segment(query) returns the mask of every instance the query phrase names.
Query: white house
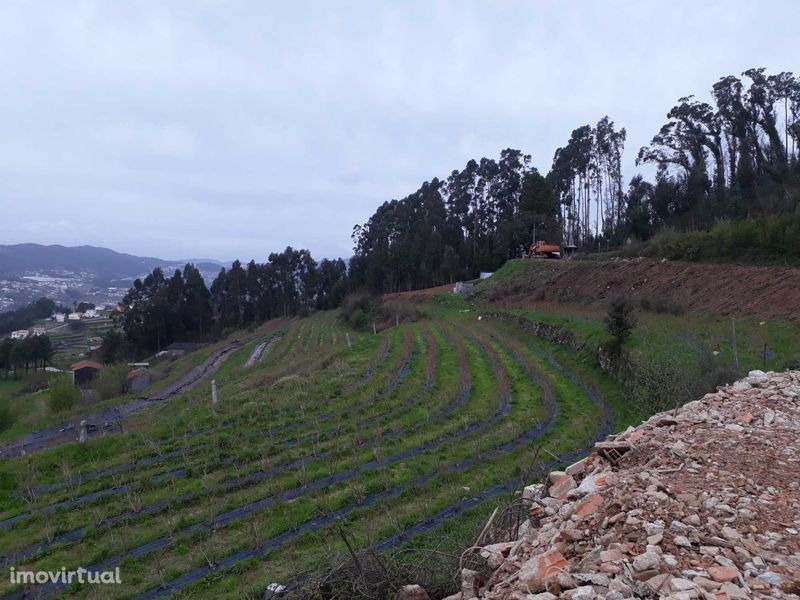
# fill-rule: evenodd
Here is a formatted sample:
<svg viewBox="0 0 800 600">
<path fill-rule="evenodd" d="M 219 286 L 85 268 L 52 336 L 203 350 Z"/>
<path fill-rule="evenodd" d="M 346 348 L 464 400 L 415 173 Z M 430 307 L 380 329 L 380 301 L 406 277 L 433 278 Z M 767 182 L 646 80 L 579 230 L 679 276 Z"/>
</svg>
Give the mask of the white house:
<svg viewBox="0 0 800 600">
<path fill-rule="evenodd" d="M 25 339 L 27 338 L 29 334 L 28 330 L 16 330 L 11 332 L 11 339 L 16 339 L 20 340 Z"/>
<path fill-rule="evenodd" d="M 47 333 L 46 328 L 42 327 L 34 327 L 32 330 L 32 335 L 35 336 L 39 336 L 46 335 Z"/>
<path fill-rule="evenodd" d="M 87 309 L 83 314 L 84 318 L 93 318 L 97 317 L 97 313 L 96 309 Z"/>
<path fill-rule="evenodd" d="M 52 317 L 52 318 L 55 322 L 62 323 L 65 321 L 66 315 L 63 313 L 54 313 Z"/>
<path fill-rule="evenodd" d="M 73 312 L 68 315 L 68 320 L 74 321 L 78 321 L 82 319 L 83 313 L 75 312 Z"/>
</svg>

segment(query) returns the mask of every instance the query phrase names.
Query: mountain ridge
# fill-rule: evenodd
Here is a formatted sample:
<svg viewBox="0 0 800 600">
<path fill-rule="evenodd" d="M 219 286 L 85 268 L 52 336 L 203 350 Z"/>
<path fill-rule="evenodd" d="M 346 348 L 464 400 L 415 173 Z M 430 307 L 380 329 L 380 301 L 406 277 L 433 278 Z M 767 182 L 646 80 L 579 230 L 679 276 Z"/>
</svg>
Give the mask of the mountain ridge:
<svg viewBox="0 0 800 600">
<path fill-rule="evenodd" d="M 119 252 L 109 248 L 88 245 L 74 246 L 65 246 L 58 244 L 46 245 L 34 243 L 23 243 L 10 245 L 0 245 L 0 275 L 9 276 L 17 276 L 30 271 L 51 272 L 59 270 L 90 272 L 103 279 L 119 279 L 143 274 L 157 267 L 176 267 L 190 262 L 201 268 L 208 270 L 224 266 L 229 263 L 212 259 L 197 259 L 169 260 L 156 257 L 140 256 Z"/>
<path fill-rule="evenodd" d="M 221 267 L 227 267 L 230 263 L 209 259 L 168 260 L 155 257 L 144 257 L 123 253 L 107 248 L 88 245 L 77 246 L 45 245 L 31 242 L 11 245 L 0 245 L 0 312 L 12 310 L 42 297 L 47 297 L 59 303 L 71 305 L 76 301 L 88 301 L 102 304 L 119 302 L 136 278 L 145 276 L 157 267 L 162 268 L 168 276 L 188 263 L 194 264 L 207 282 L 213 281 Z"/>
</svg>

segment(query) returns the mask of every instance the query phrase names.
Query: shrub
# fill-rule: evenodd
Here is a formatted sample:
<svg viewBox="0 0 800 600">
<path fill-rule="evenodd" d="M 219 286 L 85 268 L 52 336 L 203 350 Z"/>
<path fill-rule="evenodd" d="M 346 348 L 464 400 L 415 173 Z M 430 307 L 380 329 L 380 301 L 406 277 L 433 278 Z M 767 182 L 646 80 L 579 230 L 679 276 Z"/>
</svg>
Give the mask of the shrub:
<svg viewBox="0 0 800 600">
<path fill-rule="evenodd" d="M 671 228 L 665 228 L 658 232 L 649 242 L 634 245 L 623 250 L 625 256 L 640 255 L 678 260 L 694 260 L 719 258 L 728 259 L 750 259 L 798 263 L 800 259 L 800 213 L 792 213 L 763 216 L 751 219 L 733 220 L 721 219 L 708 231 L 679 232 Z"/>
<path fill-rule="evenodd" d="M 352 327 L 356 329 L 367 329 L 372 321 L 376 316 L 379 300 L 365 292 L 355 292 L 345 297 L 343 301 L 341 310 L 342 318 Z"/>
<path fill-rule="evenodd" d="M 104 367 L 93 381 L 92 386 L 98 393 L 101 399 L 104 400 L 122 395 L 126 390 L 127 382 L 127 376 L 129 369 L 125 363 L 117 363 Z"/>
<path fill-rule="evenodd" d="M 668 299 L 660 298 L 653 302 L 653 307 L 656 312 L 660 314 L 669 314 L 677 316 L 683 315 L 685 312 L 685 307 L 679 303 Z"/>
<path fill-rule="evenodd" d="M 661 314 L 671 314 L 677 316 L 683 315 L 685 312 L 685 307 L 679 303 L 662 297 L 657 298 L 652 300 L 648 298 L 641 298 L 639 303 L 641 308 L 644 310 L 651 311 Z"/>
<path fill-rule="evenodd" d="M 637 355 L 629 361 L 624 378 L 628 399 L 638 411 L 645 415 L 674 408 L 694 398 L 693 392 L 690 388 L 690 378 L 681 366 L 673 359 L 657 360 L 647 355 Z"/>
<path fill-rule="evenodd" d="M 740 378 L 740 374 L 730 359 L 719 356 L 715 356 L 709 348 L 704 345 L 700 347 L 698 354 L 698 375 L 694 379 L 692 386 L 692 393 L 694 397 L 698 397 L 708 392 L 714 391 L 719 386 L 732 383 Z"/>
<path fill-rule="evenodd" d="M 385 303 L 381 306 L 378 312 L 378 319 L 392 324 L 396 322 L 400 322 L 404 323 L 417 321 L 424 317 L 424 313 L 412 302 L 404 299 L 396 299 Z"/>
<path fill-rule="evenodd" d="M 68 323 L 68 329 L 75 332 L 84 331 L 86 328 L 86 324 L 82 321 L 70 320 Z"/>
<path fill-rule="evenodd" d="M 80 392 L 69 377 L 58 377 L 51 381 L 49 388 L 49 406 L 52 411 L 57 412 L 67 410 L 75 405 L 80 399 Z"/>
<path fill-rule="evenodd" d="M 7 403 L 3 403 L 0 407 L 0 431 L 4 431 L 11 427 L 15 420 L 15 416 L 9 405 Z"/>
<path fill-rule="evenodd" d="M 49 381 L 49 377 L 47 373 L 42 371 L 36 371 L 29 375 L 25 380 L 23 385 L 17 395 L 21 395 L 33 393 L 46 389 L 47 389 Z"/>
<path fill-rule="evenodd" d="M 626 297 L 620 296 L 616 296 L 609 301 L 608 310 L 605 322 L 607 329 L 615 339 L 617 346 L 621 347 L 625 340 L 629 337 L 632 330 L 636 325 L 636 318 L 632 302 Z"/>
</svg>

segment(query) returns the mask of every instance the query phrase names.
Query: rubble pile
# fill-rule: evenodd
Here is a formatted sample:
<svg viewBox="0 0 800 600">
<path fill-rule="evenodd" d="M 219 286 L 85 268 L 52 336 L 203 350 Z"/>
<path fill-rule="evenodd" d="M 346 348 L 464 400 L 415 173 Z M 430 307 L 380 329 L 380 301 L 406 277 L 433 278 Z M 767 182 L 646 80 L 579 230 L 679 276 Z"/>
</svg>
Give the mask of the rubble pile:
<svg viewBox="0 0 800 600">
<path fill-rule="evenodd" d="M 646 422 L 597 444 L 595 453 L 563 470 L 550 473 L 547 482 L 527 487 L 522 494 L 529 502 L 529 519 L 519 528 L 517 540 L 483 547 L 479 553 L 495 571 L 487 580 L 475 571 L 462 570 L 462 591 L 447 600 L 517 600 L 659 598 L 683 599 L 800 598 L 800 371 L 780 373 L 752 371 L 747 378 L 673 411 L 657 414 Z"/>
</svg>

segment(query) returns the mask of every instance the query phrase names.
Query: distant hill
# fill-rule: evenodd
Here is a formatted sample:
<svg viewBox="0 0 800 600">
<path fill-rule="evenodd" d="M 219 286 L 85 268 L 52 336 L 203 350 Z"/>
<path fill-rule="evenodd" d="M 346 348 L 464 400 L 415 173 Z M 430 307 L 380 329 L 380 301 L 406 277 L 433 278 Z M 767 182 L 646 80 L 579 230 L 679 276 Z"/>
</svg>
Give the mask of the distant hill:
<svg viewBox="0 0 800 600">
<path fill-rule="evenodd" d="M 107 248 L 89 246 L 67 247 L 59 245 L 26 244 L 0 245 L 0 313 L 24 306 L 42 296 L 70 306 L 76 301 L 88 301 L 96 303 L 111 303 L 119 301 L 136 278 L 147 274 L 157 267 L 161 267 L 168 276 L 188 262 L 194 263 L 209 284 L 226 263 L 210 259 L 191 259 L 171 261 L 153 257 L 142 257 L 117 252 Z"/>
<path fill-rule="evenodd" d="M 79 272 L 92 273 L 98 280 L 109 281 L 133 277 L 149 272 L 155 267 L 170 268 L 177 268 L 192 261 L 201 271 L 218 270 L 224 263 L 210 259 L 190 259 L 178 261 L 171 261 L 153 257 L 142 257 L 117 252 L 111 249 L 91 246 L 68 247 L 59 245 L 43 245 L 30 243 L 11 245 L 0 245 L 0 276 L 11 277 L 33 272 L 44 274 L 52 274 L 58 272 Z"/>
</svg>

